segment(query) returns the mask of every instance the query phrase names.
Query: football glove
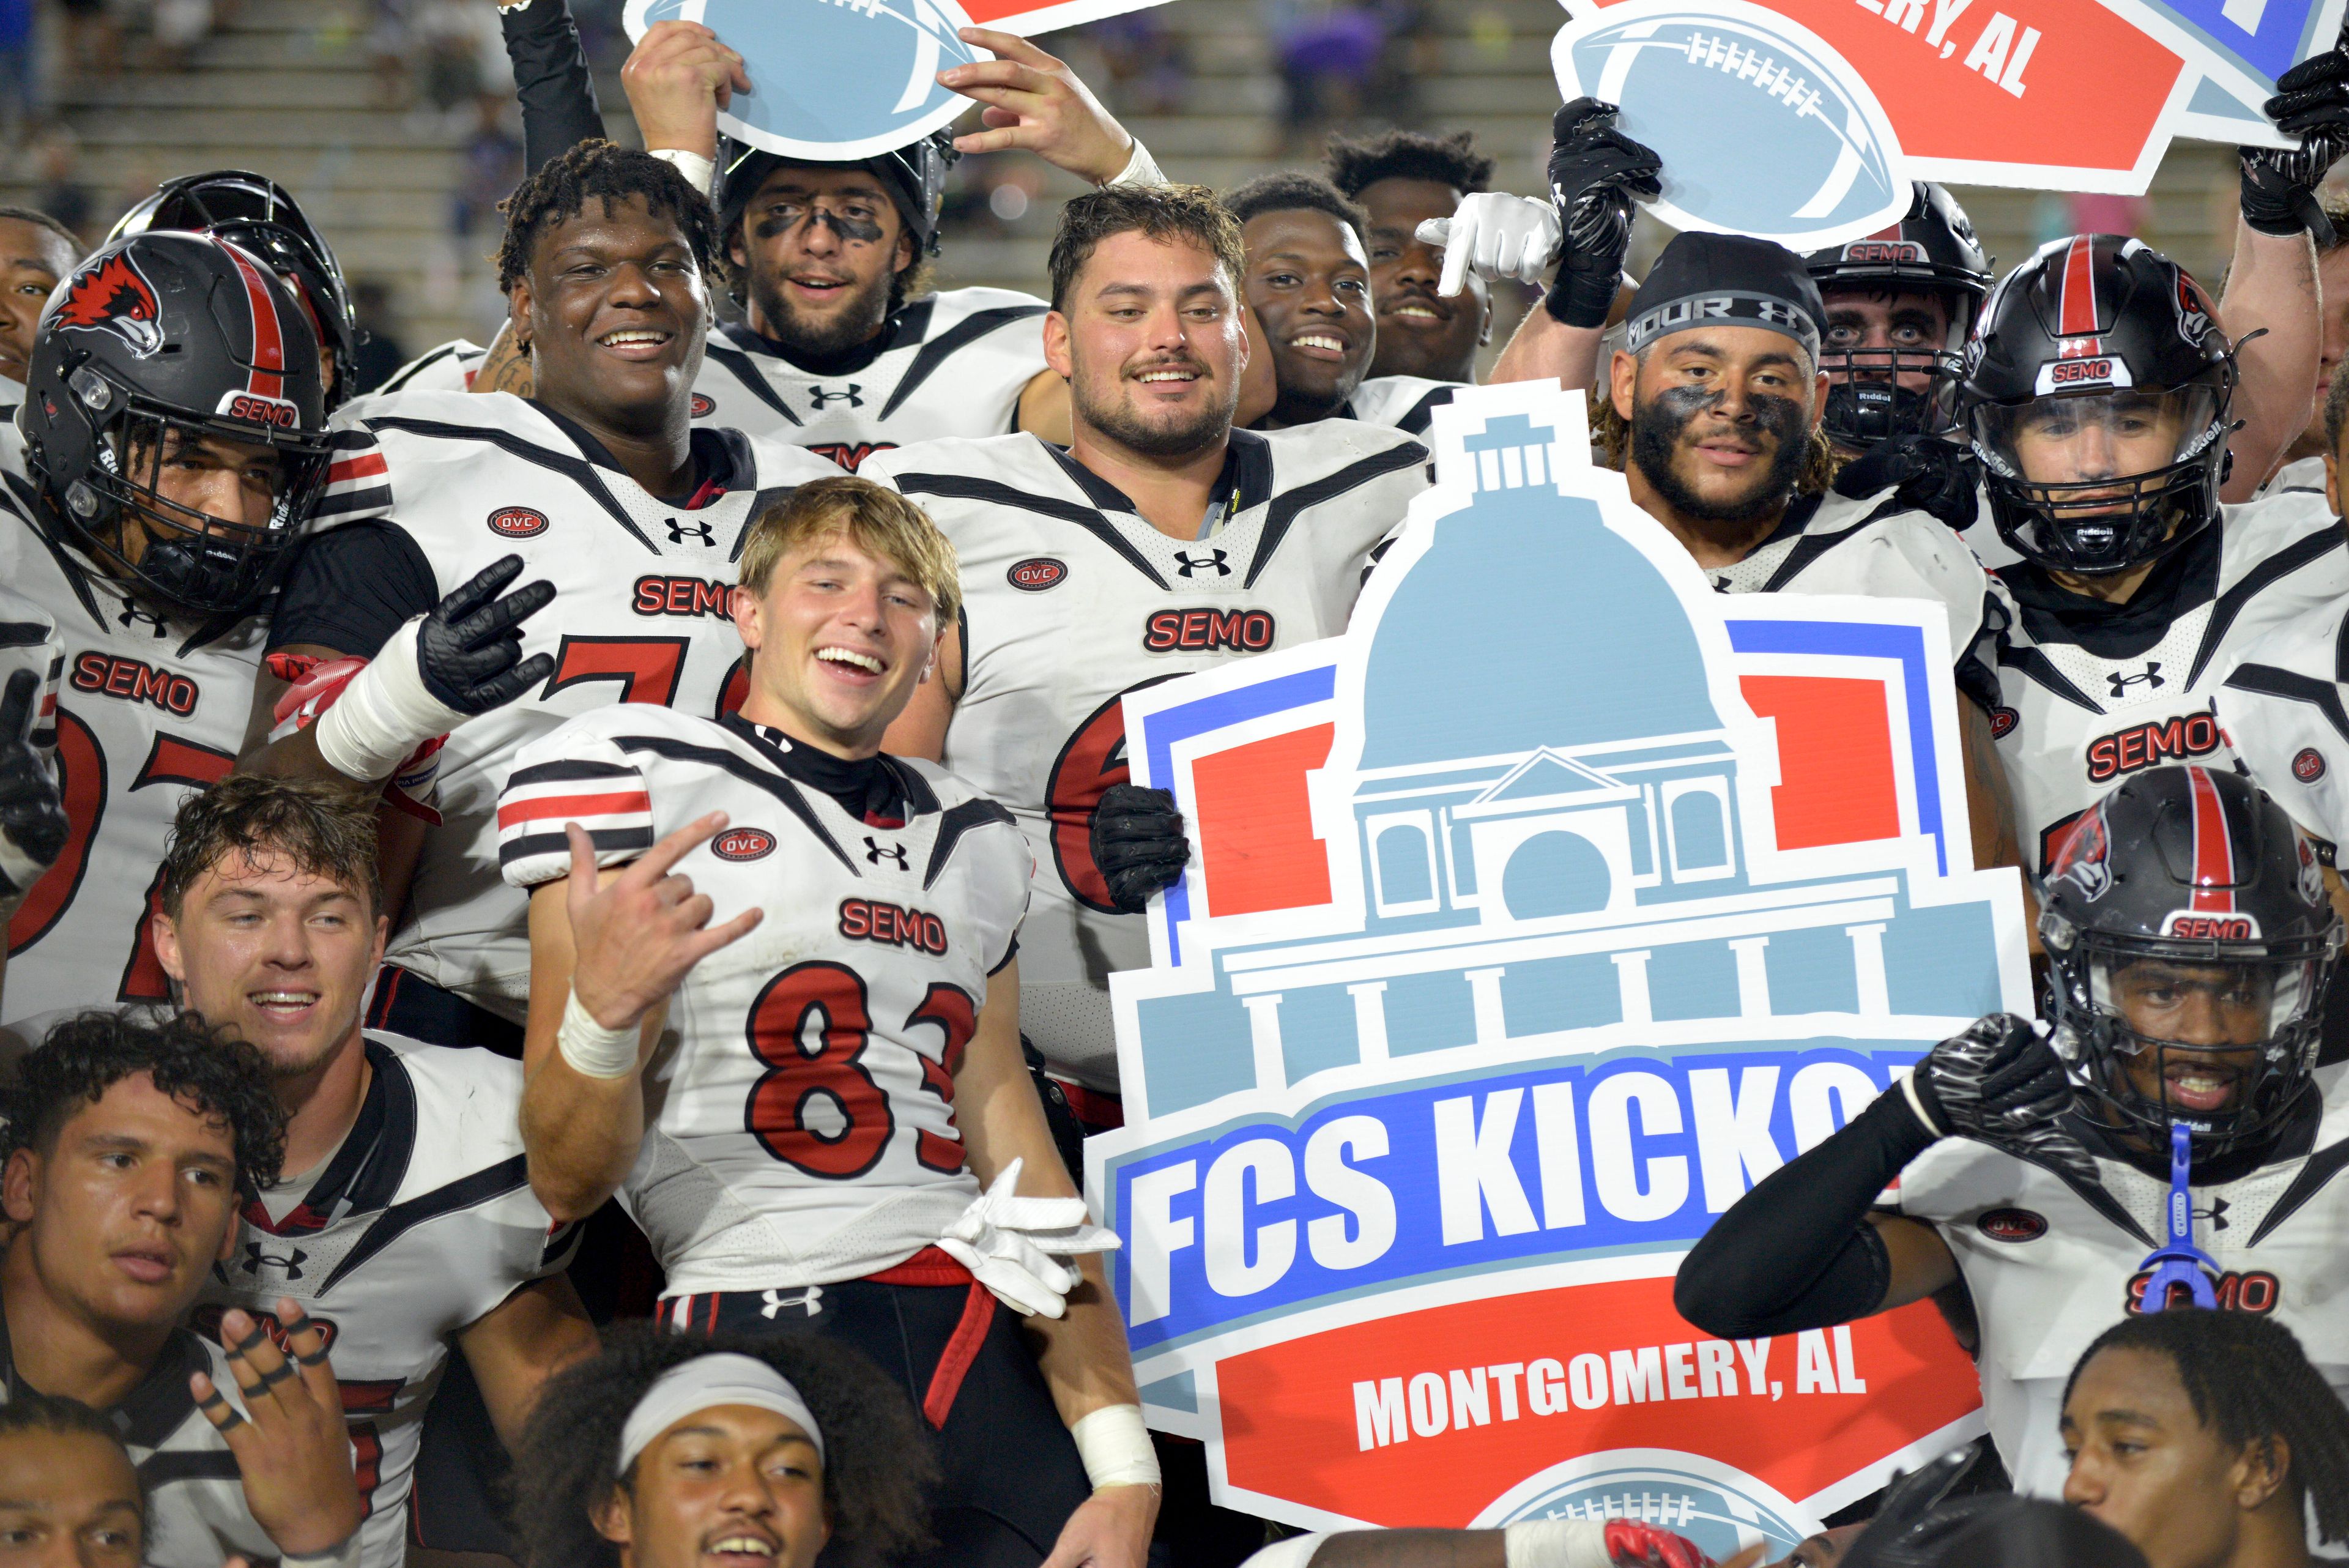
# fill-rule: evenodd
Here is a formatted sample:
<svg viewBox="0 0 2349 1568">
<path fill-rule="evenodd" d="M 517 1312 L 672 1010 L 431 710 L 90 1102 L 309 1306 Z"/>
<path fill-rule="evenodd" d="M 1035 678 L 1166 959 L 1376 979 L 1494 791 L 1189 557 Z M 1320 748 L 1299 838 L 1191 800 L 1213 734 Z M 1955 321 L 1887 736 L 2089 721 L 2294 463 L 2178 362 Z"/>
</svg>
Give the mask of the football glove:
<svg viewBox="0 0 2349 1568">
<path fill-rule="evenodd" d="M 1959 1035 L 1937 1044 L 1915 1067 L 1903 1085 L 1911 1108 L 1935 1137 L 1966 1137 L 2036 1163 L 2065 1170 L 2082 1181 L 2096 1179 L 2093 1159 L 2058 1120 L 2075 1104 L 2075 1090 L 2063 1060 L 2029 1020 L 1996 1012 L 1982 1018 Z"/>
<path fill-rule="evenodd" d="M 45 757 L 31 739 L 38 716 L 41 680 L 33 670 L 20 670 L 11 674 L 0 697 L 0 899 L 12 899 L 27 892 L 64 850 L 70 826 L 58 786 Z"/>
<path fill-rule="evenodd" d="M 1081 1197 L 1019 1197 L 1016 1190 L 1024 1160 L 1015 1158 L 999 1173 L 995 1180 L 947 1231 L 936 1245 L 962 1264 L 999 1299 L 1023 1314 L 1061 1318 L 1065 1313 L 1065 1296 L 1081 1281 L 1081 1272 L 1069 1261 L 1080 1254 L 1116 1251 L 1123 1243 L 1116 1234 L 1091 1222 Z"/>
<path fill-rule="evenodd" d="M 1562 236 L 1557 273 L 1544 304 L 1554 318 L 1572 327 L 1603 327 L 1620 284 L 1623 261 L 1630 244 L 1634 200 L 1652 200 L 1661 194 L 1659 154 L 1616 129 L 1617 107 L 1584 97 L 1562 106 L 1554 116 L 1547 179 Z"/>
<path fill-rule="evenodd" d="M 1881 441 L 1844 466 L 1833 483 L 1835 493 L 1847 499 L 1861 499 L 1889 488 L 1901 504 L 1927 513 L 1954 530 L 1962 531 L 1978 520 L 1981 477 L 1979 461 L 1968 448 L 1937 436 L 1910 433 Z"/>
<path fill-rule="evenodd" d="M 436 700 L 462 715 L 474 716 L 510 702 L 553 674 L 554 659 L 544 652 L 523 660 L 521 623 L 553 601 L 556 589 L 543 579 L 498 597 L 524 570 L 522 556 L 509 554 L 446 596 L 422 621 L 417 636 L 416 664 L 426 691 Z"/>
<path fill-rule="evenodd" d="M 1191 855 L 1183 817 L 1169 792 L 1120 784 L 1105 790 L 1091 821 L 1090 846 L 1094 865 L 1103 877 L 1113 907 L 1128 914 L 1144 911 L 1151 898 L 1180 878 Z"/>
<path fill-rule="evenodd" d="M 2263 104 L 2263 112 L 2283 133 L 2302 139 L 2300 147 L 2290 149 L 2240 148 L 2241 211 L 2245 223 L 2255 231 L 2278 236 L 2311 232 L 2320 244 L 2331 244 L 2336 236 L 2313 192 L 2333 162 L 2349 151 L 2349 33 L 2333 49 L 2295 65 L 2276 79 L 2277 92 Z"/>
<path fill-rule="evenodd" d="M 1464 196 L 1451 217 L 1425 220 L 1415 232 L 1422 242 L 1443 246 L 1446 253 L 1438 292 L 1447 297 L 1460 294 L 1469 269 L 1486 278 L 1512 278 L 1527 285 L 1542 283 L 1557 256 L 1562 232 L 1556 210 L 1549 202 L 1487 191 Z"/>
</svg>

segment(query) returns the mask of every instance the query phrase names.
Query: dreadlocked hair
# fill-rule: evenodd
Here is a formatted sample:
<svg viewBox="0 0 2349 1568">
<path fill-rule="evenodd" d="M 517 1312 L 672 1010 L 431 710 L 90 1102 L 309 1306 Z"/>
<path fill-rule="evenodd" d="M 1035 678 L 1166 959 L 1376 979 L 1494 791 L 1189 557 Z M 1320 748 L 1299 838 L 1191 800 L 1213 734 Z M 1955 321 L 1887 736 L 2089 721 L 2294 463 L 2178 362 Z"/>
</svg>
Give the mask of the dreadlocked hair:
<svg viewBox="0 0 2349 1568">
<path fill-rule="evenodd" d="M 500 206 L 507 224 L 495 257 L 501 290 L 510 291 L 528 272 L 538 239 L 556 225 L 578 215 L 591 198 L 613 206 L 640 198 L 653 215 L 672 220 L 679 227 L 698 267 L 706 276 L 725 265 L 716 216 L 707 198 L 665 161 L 597 138 L 577 143 L 529 175 Z"/>
<path fill-rule="evenodd" d="M 1594 459 L 1600 466 L 1620 472 L 1627 466 L 1631 437 L 1630 424 L 1614 409 L 1607 357 L 1602 354 L 1598 380 L 1588 398 L 1588 419 Z M 1826 493 L 1845 462 L 1837 456 L 1822 426 L 1814 426 L 1802 468 L 1797 474 L 1795 493 L 1805 496 Z M 1644 351 L 1636 356 L 1644 364 Z"/>
<path fill-rule="evenodd" d="M 1367 187 L 1388 179 L 1423 180 L 1449 187 L 1464 194 L 1486 191 L 1496 166 L 1494 159 L 1476 151 L 1473 132 L 1463 130 L 1439 137 L 1423 132 L 1395 130 L 1371 140 L 1355 140 L 1332 132 L 1324 153 L 1324 171 L 1330 182 L 1346 198 L 1357 201 Z"/>
<path fill-rule="evenodd" d="M 695 1357 L 716 1353 L 741 1354 L 767 1364 L 796 1387 L 823 1432 L 823 1501 L 832 1532 L 824 1561 L 849 1568 L 878 1568 L 929 1543 L 924 1495 L 936 1469 L 917 1417 L 904 1394 L 859 1351 L 812 1333 L 778 1336 L 679 1334 L 639 1321 L 607 1329 L 600 1355 L 567 1367 L 543 1385 L 514 1455 L 512 1516 L 524 1568 L 617 1568 L 618 1551 L 594 1522 L 617 1490 L 634 1494 L 635 1466 L 620 1474 L 617 1459 L 623 1428 L 636 1405 L 663 1373 Z"/>
<path fill-rule="evenodd" d="M 2099 1336 L 2076 1362 L 2064 1391 L 2066 1403 L 2084 1369 L 2103 1351 L 2136 1350 L 2159 1355 L 2170 1362 L 2199 1418 L 2229 1448 L 2240 1452 L 2256 1448 L 2271 1454 L 2279 1440 L 2286 1451 L 2286 1483 L 2313 1509 L 2321 1540 L 2329 1542 L 2349 1539 L 2349 1410 L 2311 1363 L 2292 1331 L 2270 1318 L 2240 1312 L 2183 1308 L 2125 1318 Z"/>
</svg>

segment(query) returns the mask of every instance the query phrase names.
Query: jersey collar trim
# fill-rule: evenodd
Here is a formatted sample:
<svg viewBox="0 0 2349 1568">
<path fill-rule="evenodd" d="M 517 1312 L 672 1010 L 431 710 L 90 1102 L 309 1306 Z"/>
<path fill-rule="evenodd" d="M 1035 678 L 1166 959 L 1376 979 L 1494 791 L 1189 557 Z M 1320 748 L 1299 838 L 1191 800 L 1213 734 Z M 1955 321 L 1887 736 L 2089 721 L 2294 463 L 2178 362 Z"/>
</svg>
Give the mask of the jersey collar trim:
<svg viewBox="0 0 2349 1568">
<path fill-rule="evenodd" d="M 315 1234 L 349 1212 L 365 1212 L 385 1208 L 396 1194 L 413 1150 L 417 1124 L 414 1089 L 406 1069 L 390 1048 L 373 1039 L 362 1040 L 370 1070 L 369 1085 L 355 1122 L 327 1168 L 283 1221 L 273 1223 L 259 1199 L 248 1199 L 242 1213 L 246 1223 L 265 1233 L 279 1237 Z"/>
<path fill-rule="evenodd" d="M 793 740 L 779 729 L 745 721 L 737 714 L 727 714 L 719 722 L 756 748 L 772 765 L 792 780 L 831 798 L 871 826 L 901 826 L 917 815 L 940 810 L 940 803 L 926 779 L 899 759 L 884 753 L 864 763 L 843 761 Z M 851 806 L 843 795 L 863 800 L 861 807 Z"/>
<path fill-rule="evenodd" d="M 748 456 L 748 444 L 727 439 L 733 431 L 698 426 L 689 431 L 690 488 L 683 498 L 662 496 L 655 498 L 682 510 L 700 510 L 730 491 L 755 487 L 755 472 L 743 472 Z M 590 463 L 626 477 L 626 472 L 602 442 L 581 425 L 533 397 L 529 404 L 555 426 Z"/>
<path fill-rule="evenodd" d="M 882 355 L 895 349 L 922 343 L 927 334 L 936 296 L 927 296 L 907 305 L 885 320 L 873 336 L 843 354 L 813 359 L 795 355 L 787 346 L 755 331 L 745 322 L 719 322 L 718 331 L 746 353 L 781 360 L 801 374 L 820 379 L 855 373 L 866 369 Z"/>
<path fill-rule="evenodd" d="M 175 1328 L 156 1358 L 129 1394 L 108 1412 L 125 1447 L 152 1450 L 161 1447 L 195 1412 L 195 1402 L 189 1387 L 189 1376 L 196 1371 L 211 1372 L 212 1364 L 201 1340 L 189 1328 Z M 11 1397 L 28 1388 L 17 1373 L 4 1316 L 0 1318 L 0 1369 L 4 1369 L 6 1391 Z"/>
<path fill-rule="evenodd" d="M 1210 493 L 1208 513 L 1229 520 L 1267 503 L 1271 497 L 1274 478 L 1269 441 L 1256 432 L 1237 429 L 1230 430 L 1223 462 Z M 1122 490 L 1073 458 L 1068 450 L 1049 442 L 1039 442 L 1093 506 L 1102 512 L 1138 515 L 1138 508 Z"/>
</svg>

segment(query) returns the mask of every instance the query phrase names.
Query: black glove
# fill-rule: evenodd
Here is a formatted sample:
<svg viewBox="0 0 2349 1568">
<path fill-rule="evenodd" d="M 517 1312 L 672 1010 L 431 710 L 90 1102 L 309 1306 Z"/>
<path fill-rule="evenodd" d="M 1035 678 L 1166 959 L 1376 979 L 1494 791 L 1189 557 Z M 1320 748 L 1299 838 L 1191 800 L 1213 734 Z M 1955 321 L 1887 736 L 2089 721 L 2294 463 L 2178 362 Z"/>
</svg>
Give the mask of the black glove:
<svg viewBox="0 0 2349 1568">
<path fill-rule="evenodd" d="M 37 718 L 40 680 L 32 670 L 19 670 L 11 675 L 0 698 L 0 898 L 13 898 L 26 893 L 62 852 L 70 830 L 59 787 L 31 736 Z"/>
<path fill-rule="evenodd" d="M 1970 1137 L 2036 1163 L 2061 1168 L 2083 1180 L 2095 1180 L 2095 1164 L 2081 1145 L 2056 1120 L 2075 1104 L 2075 1089 L 2063 1061 L 2029 1020 L 1996 1012 L 1979 1020 L 1959 1035 L 1939 1044 L 1917 1064 L 1909 1082 L 1911 1099 L 1937 1135 Z"/>
<path fill-rule="evenodd" d="M 1911 433 L 1879 442 L 1841 468 L 1833 484 L 1836 493 L 1847 499 L 1861 499 L 1890 488 L 1901 504 L 1924 512 L 1958 532 L 1973 524 L 1979 514 L 1980 462 L 1968 448 L 1937 436 Z"/>
<path fill-rule="evenodd" d="M 1103 877 L 1113 906 L 1128 914 L 1144 911 L 1152 896 L 1179 879 L 1191 857 L 1183 817 L 1167 791 L 1118 784 L 1104 792 L 1092 818 L 1089 845 L 1095 867 Z"/>
<path fill-rule="evenodd" d="M 502 597 L 497 596 L 524 570 L 522 556 L 511 554 L 490 566 L 442 599 L 419 628 L 417 652 L 419 675 L 429 695 L 449 708 L 474 716 L 512 701 L 553 674 L 554 659 L 543 652 L 523 661 L 521 623 L 554 600 L 556 589 L 543 578 Z"/>
<path fill-rule="evenodd" d="M 1562 234 L 1557 274 L 1544 303 L 1551 317 L 1569 327 L 1596 327 L 1604 325 L 1620 284 L 1623 260 L 1630 242 L 1634 198 L 1653 199 L 1661 194 L 1659 155 L 1616 129 L 1617 107 L 1588 97 L 1563 105 L 1555 114 L 1547 176 Z"/>
<path fill-rule="evenodd" d="M 2311 232 L 2320 244 L 2331 244 L 2336 236 L 2313 192 L 2333 162 L 2349 151 L 2349 36 L 2333 49 L 2295 65 L 2277 78 L 2277 93 L 2263 104 L 2263 112 L 2283 133 L 2302 139 L 2297 149 L 2239 148 L 2241 170 L 2240 200 L 2243 221 L 2257 232 L 2281 236 Z"/>
</svg>

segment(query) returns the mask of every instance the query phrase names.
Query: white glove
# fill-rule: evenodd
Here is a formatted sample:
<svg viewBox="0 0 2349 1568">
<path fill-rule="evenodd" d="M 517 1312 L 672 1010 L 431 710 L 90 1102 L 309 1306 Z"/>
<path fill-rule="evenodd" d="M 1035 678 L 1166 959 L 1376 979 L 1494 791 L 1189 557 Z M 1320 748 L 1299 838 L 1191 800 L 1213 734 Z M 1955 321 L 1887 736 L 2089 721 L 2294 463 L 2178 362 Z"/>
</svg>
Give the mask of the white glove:
<svg viewBox="0 0 2349 1568">
<path fill-rule="evenodd" d="M 1061 1260 L 1079 1254 L 1116 1251 L 1123 1243 L 1115 1234 L 1091 1222 L 1082 1198 L 1023 1198 L 1015 1193 L 1024 1161 L 1016 1158 L 948 1229 L 937 1243 L 1001 1301 L 1025 1315 L 1064 1316 L 1066 1294 L 1082 1279 L 1080 1271 Z"/>
<path fill-rule="evenodd" d="M 1445 247 L 1445 260 L 1438 291 L 1444 296 L 1457 296 L 1464 287 L 1468 266 L 1485 278 L 1509 277 L 1532 286 L 1546 283 L 1561 246 L 1562 230 L 1552 202 L 1501 192 L 1477 192 L 1464 197 L 1452 217 L 1425 220 L 1416 229 L 1420 241 Z"/>
</svg>

